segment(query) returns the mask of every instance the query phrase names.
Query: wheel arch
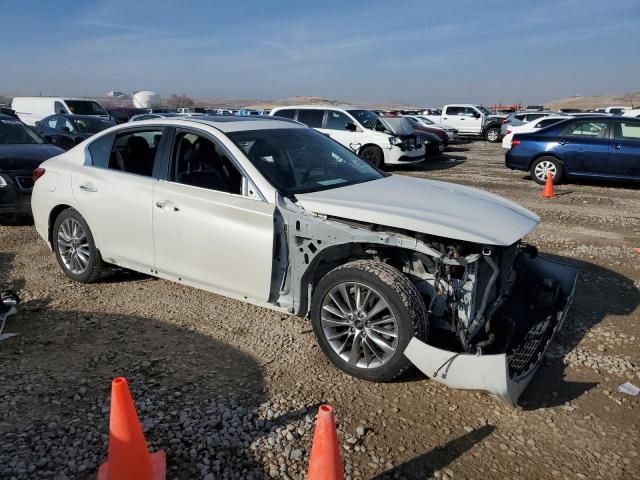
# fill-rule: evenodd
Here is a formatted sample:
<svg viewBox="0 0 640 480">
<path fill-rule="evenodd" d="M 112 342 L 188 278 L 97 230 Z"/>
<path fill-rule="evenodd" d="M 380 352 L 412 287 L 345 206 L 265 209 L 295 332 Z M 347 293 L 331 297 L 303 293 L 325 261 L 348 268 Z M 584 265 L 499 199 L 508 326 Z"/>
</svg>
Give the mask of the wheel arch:
<svg viewBox="0 0 640 480">
<path fill-rule="evenodd" d="M 70 209 L 75 207 L 67 204 L 59 204 L 52 208 L 49 214 L 48 221 L 47 232 L 49 244 L 53 250 L 53 227 L 58 216 L 65 210 Z"/>
<path fill-rule="evenodd" d="M 564 162 L 558 155 L 553 152 L 549 152 L 545 151 L 535 155 L 529 162 L 526 170 L 530 170 L 535 161 L 542 157 L 551 157 L 558 161 L 562 167 L 563 168 L 563 172 L 566 176 L 566 166 Z"/>
<path fill-rule="evenodd" d="M 369 142 L 361 146 L 358 150 L 358 155 L 360 155 L 365 148 L 370 147 L 374 147 L 378 148 L 381 152 L 383 156 L 383 161 L 385 161 L 385 155 L 384 148 L 379 145 L 378 144 Z"/>
</svg>

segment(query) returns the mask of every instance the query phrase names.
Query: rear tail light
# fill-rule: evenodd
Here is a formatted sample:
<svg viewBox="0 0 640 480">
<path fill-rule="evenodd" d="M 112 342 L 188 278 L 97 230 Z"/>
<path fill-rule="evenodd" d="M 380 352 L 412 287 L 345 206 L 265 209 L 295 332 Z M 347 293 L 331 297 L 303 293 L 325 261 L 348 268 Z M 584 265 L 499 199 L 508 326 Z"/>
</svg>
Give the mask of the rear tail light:
<svg viewBox="0 0 640 480">
<path fill-rule="evenodd" d="M 45 169 L 39 167 L 34 170 L 32 174 L 32 179 L 34 183 L 41 177 L 44 175 L 45 171 Z"/>
<path fill-rule="evenodd" d="M 511 148 L 513 148 L 521 143 L 521 140 L 516 138 L 513 138 L 511 142 Z"/>
</svg>

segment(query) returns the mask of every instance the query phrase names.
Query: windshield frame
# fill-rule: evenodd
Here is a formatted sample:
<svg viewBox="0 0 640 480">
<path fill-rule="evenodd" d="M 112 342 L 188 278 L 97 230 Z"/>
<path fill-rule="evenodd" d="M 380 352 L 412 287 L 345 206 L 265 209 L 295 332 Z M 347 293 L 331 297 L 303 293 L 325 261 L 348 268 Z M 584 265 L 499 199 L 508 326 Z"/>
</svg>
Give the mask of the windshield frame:
<svg viewBox="0 0 640 480">
<path fill-rule="evenodd" d="M 286 198 L 295 198 L 295 195 L 330 190 L 384 178 L 389 175 L 368 163 L 343 145 L 329 137 L 311 128 L 268 128 L 270 129 L 242 130 L 224 133 L 227 137 L 242 154 L 244 158 L 272 188 Z M 241 144 L 252 141 L 249 137 L 253 136 L 253 142 L 259 139 L 263 141 L 266 137 L 273 141 L 277 134 L 287 133 L 309 135 L 318 139 L 320 145 L 331 145 L 333 158 L 337 156 L 341 159 L 336 161 L 354 162 L 360 167 L 368 171 L 366 175 L 360 178 L 337 183 L 335 178 L 327 178 L 325 185 L 317 184 L 309 187 L 295 185 L 287 188 L 280 184 L 265 171 L 264 166 L 259 163 L 257 159 L 252 158 L 249 151 Z M 309 169 L 308 175 L 319 165 L 316 165 Z M 307 138 L 305 145 L 311 145 Z M 290 154 L 286 161 L 291 162 Z M 354 168 L 352 172 L 358 169 Z"/>
</svg>

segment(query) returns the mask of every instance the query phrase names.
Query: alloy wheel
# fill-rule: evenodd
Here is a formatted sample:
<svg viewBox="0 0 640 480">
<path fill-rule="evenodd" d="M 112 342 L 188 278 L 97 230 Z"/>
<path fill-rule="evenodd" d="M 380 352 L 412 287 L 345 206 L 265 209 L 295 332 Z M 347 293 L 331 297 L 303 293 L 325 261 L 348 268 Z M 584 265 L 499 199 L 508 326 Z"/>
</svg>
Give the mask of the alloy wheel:
<svg viewBox="0 0 640 480">
<path fill-rule="evenodd" d="M 60 256 L 66 268 L 72 273 L 78 275 L 82 274 L 88 268 L 90 257 L 90 250 L 89 241 L 85 232 L 81 224 L 75 218 L 67 218 L 60 223 L 57 234 L 57 243 Z"/>
<path fill-rule="evenodd" d="M 359 282 L 343 282 L 333 287 L 323 298 L 321 312 L 321 325 L 324 336 L 335 353 L 344 361 L 355 367 L 367 369 L 381 367 L 395 354 L 398 344 L 398 323 L 387 301 L 371 287 Z"/>
<path fill-rule="evenodd" d="M 534 171 L 536 178 L 543 182 L 546 181 L 547 175 L 550 174 L 555 179 L 557 173 L 557 169 L 554 163 L 550 161 L 544 160 L 536 164 Z"/>
</svg>

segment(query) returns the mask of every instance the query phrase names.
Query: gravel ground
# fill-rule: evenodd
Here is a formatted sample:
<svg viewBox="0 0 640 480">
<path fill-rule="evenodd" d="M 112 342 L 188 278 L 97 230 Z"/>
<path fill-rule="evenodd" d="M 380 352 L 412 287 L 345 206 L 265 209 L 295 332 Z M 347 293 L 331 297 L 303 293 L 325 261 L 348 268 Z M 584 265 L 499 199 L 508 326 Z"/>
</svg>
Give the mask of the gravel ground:
<svg viewBox="0 0 640 480">
<path fill-rule="evenodd" d="M 110 380 L 122 374 L 128 379 L 151 448 L 168 452 L 169 479 L 270 478 L 304 478 L 313 432 L 313 417 L 320 402 L 335 405 L 347 478 L 533 479 L 638 478 L 639 398 L 617 393 L 617 385 L 629 381 L 640 386 L 640 256 L 632 250 L 640 245 L 640 192 L 631 185 L 572 183 L 557 187 L 559 198 L 542 201 L 539 187 L 521 173 L 505 170 L 499 145 L 476 142 L 456 147 L 441 157 L 394 173 L 445 180 L 486 189 L 512 199 L 537 212 L 544 221 L 527 239 L 548 253 L 580 265 L 581 272 L 573 308 L 544 365 L 514 409 L 484 394 L 449 390 L 413 370 L 392 384 L 373 384 L 349 378 L 330 366 L 316 345 L 307 321 L 142 275 L 120 272 L 92 285 L 73 284 L 62 275 L 52 255 L 30 225 L 0 225 L 0 286 L 20 290 L 23 302 L 18 315 L 10 319 L 6 330 L 20 334 L 0 344 L 0 478 L 90 479 L 106 454 Z"/>
</svg>

